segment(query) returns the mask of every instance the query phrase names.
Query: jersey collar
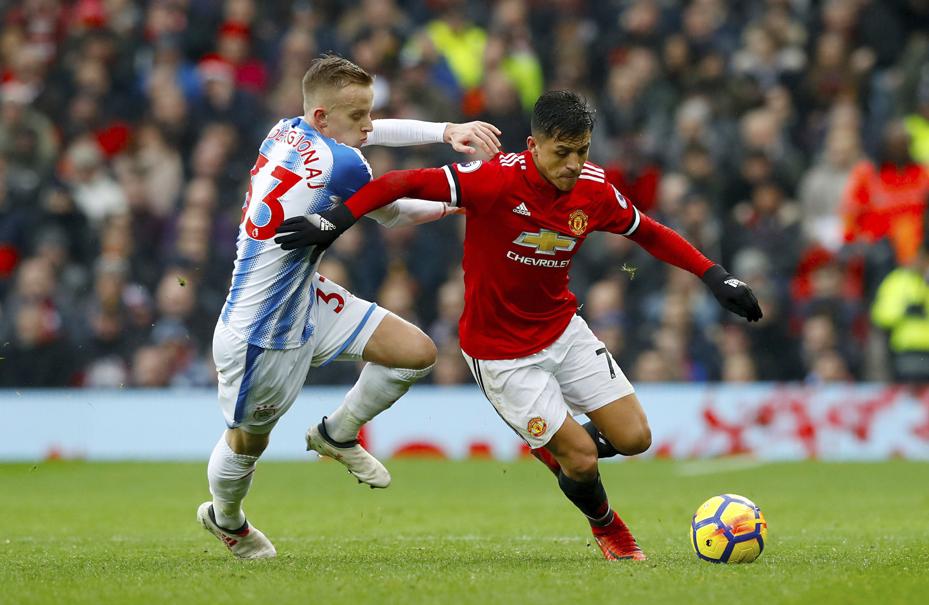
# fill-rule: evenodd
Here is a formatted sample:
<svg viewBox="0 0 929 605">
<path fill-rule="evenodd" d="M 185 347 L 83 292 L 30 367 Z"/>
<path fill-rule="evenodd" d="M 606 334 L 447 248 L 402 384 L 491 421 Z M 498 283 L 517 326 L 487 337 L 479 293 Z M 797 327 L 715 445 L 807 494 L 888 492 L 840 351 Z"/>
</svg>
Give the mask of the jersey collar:
<svg viewBox="0 0 929 605">
<path fill-rule="evenodd" d="M 298 128 L 302 130 L 308 134 L 312 133 L 317 135 L 321 137 L 325 136 L 317 130 L 308 122 L 301 116 L 297 116 L 289 120 L 290 124 L 292 128 Z"/>
<path fill-rule="evenodd" d="M 533 188 L 551 198 L 556 198 L 563 193 L 558 188 L 553 185 L 540 174 L 535 164 L 530 150 L 525 150 L 522 154 L 524 158 L 524 162 L 526 167 L 525 174 L 525 178 Z"/>
</svg>

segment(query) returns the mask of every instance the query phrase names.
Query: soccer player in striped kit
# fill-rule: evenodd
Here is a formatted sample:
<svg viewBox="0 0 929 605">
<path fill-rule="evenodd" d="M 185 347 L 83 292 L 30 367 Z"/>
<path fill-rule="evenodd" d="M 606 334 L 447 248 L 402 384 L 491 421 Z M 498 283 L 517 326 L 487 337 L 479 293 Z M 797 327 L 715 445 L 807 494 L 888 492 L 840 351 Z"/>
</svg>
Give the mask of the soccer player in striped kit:
<svg viewBox="0 0 929 605">
<path fill-rule="evenodd" d="M 198 520 L 239 558 L 272 558 L 277 552 L 265 535 L 247 522 L 242 507 L 259 457 L 267 446 L 271 430 L 299 394 L 310 368 L 341 360 L 367 360 L 360 377 L 337 410 L 307 431 L 307 448 L 341 461 L 358 480 L 374 487 L 387 488 L 391 478 L 385 467 L 356 441 L 360 426 L 387 408 L 430 371 L 436 359 L 435 345 L 421 330 L 371 302 L 360 299 L 316 272 L 323 250 L 312 247 L 286 250 L 273 240 L 277 228 L 289 218 L 321 212 L 344 201 L 373 178 L 369 166 L 357 148 L 366 144 L 403 145 L 449 142 L 456 151 L 497 153 L 499 131 L 482 121 L 465 124 L 428 123 L 409 120 L 371 120 L 373 78 L 361 68 L 341 57 L 327 56 L 314 61 L 303 79 L 305 115 L 279 121 L 262 141 L 243 208 L 231 286 L 214 333 L 213 351 L 218 377 L 219 400 L 228 428 L 216 443 L 207 468 L 212 499 L 198 507 Z M 371 217 L 388 226 L 434 221 L 458 210 L 423 200 L 403 199 L 372 213 Z"/>
</svg>

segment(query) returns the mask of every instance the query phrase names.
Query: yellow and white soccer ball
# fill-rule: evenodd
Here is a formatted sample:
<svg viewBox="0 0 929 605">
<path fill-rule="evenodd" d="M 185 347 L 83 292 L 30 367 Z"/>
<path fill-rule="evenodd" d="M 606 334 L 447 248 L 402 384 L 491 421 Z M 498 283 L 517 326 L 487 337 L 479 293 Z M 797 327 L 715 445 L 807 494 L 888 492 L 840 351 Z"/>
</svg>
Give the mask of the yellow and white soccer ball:
<svg viewBox="0 0 929 605">
<path fill-rule="evenodd" d="M 697 556 L 706 561 L 717 563 L 748 563 L 754 561 L 763 551 L 767 537 L 767 524 L 761 511 L 750 499 L 734 494 L 723 494 L 709 499 L 699 507 L 693 517 L 691 527 L 691 542 Z"/>
</svg>

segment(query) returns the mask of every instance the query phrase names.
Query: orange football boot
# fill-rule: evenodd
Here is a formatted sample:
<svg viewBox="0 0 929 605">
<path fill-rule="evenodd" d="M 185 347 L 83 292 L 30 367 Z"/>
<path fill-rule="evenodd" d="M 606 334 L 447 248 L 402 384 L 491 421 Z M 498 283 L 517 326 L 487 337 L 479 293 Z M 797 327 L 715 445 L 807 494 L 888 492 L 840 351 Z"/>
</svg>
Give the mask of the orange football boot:
<svg viewBox="0 0 929 605">
<path fill-rule="evenodd" d="M 626 525 L 615 511 L 613 519 L 607 526 L 591 526 L 593 535 L 606 560 L 633 560 L 640 561 L 648 559 L 638 545 L 635 539 Z"/>
</svg>

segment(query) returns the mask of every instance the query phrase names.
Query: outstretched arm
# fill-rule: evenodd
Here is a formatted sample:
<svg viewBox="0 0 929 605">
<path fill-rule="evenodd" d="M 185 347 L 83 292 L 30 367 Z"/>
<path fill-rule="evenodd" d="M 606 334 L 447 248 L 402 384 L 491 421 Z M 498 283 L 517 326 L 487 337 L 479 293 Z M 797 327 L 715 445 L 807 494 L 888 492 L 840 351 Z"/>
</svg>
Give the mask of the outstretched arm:
<svg viewBox="0 0 929 605">
<path fill-rule="evenodd" d="M 720 265 L 713 263 L 683 237 L 673 230 L 643 214 L 635 211 L 635 221 L 639 224 L 633 224 L 628 236 L 653 256 L 665 262 L 686 270 L 701 278 L 723 307 L 751 322 L 761 319 L 762 312 L 754 295 L 747 285 L 730 274 Z"/>
<path fill-rule="evenodd" d="M 410 170 L 391 171 L 364 186 L 344 204 L 344 208 L 349 211 L 355 220 L 366 214 L 400 198 L 413 198 L 441 202 L 453 202 L 446 171 L 442 167 Z"/>
<path fill-rule="evenodd" d="M 409 197 L 440 202 L 453 201 L 446 170 L 439 168 L 422 169 L 390 172 L 364 186 L 344 204 L 337 205 L 327 211 L 307 217 L 303 216 L 286 219 L 277 229 L 278 236 L 273 240 L 285 250 L 311 246 L 327 247 L 362 216 L 401 198 Z"/>
<path fill-rule="evenodd" d="M 481 151 L 492 157 L 499 153 L 500 143 L 498 137 L 501 133 L 494 125 L 485 122 L 475 121 L 460 124 L 454 123 L 440 123 L 401 119 L 381 119 L 373 121 L 373 130 L 369 135 L 365 145 L 380 145 L 398 147 L 447 142 L 457 152 L 471 154 Z"/>
<path fill-rule="evenodd" d="M 633 225 L 631 233 L 627 236 L 656 258 L 662 261 L 686 270 L 701 278 L 714 263 L 707 258 L 689 242 L 675 231 L 636 210 L 636 217 L 637 225 Z"/>
<path fill-rule="evenodd" d="M 463 209 L 453 207 L 448 204 L 426 200 L 402 198 L 369 213 L 363 216 L 374 220 L 384 227 L 393 228 L 427 223 L 439 220 L 450 214 L 456 214 L 463 213 Z"/>
<path fill-rule="evenodd" d="M 378 119 L 373 121 L 373 129 L 363 146 L 379 145 L 393 147 L 402 147 L 438 143 L 442 143 L 448 123 L 429 122 L 417 120 L 399 119 Z"/>
</svg>

